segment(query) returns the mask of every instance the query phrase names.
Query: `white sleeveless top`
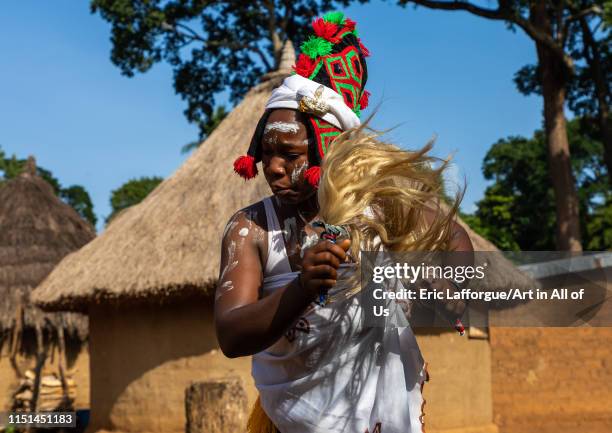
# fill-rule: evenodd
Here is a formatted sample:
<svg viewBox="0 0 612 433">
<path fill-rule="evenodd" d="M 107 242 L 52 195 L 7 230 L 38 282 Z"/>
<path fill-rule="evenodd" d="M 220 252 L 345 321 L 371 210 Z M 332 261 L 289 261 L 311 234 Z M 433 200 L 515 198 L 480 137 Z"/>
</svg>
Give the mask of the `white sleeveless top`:
<svg viewBox="0 0 612 433">
<path fill-rule="evenodd" d="M 252 374 L 261 399 L 261 406 L 281 433 L 423 433 L 422 408 L 424 402 L 421 391 L 427 375 L 419 347 L 410 327 L 366 327 L 363 323 L 363 311 L 359 294 L 322 306 L 312 303 L 290 329 L 275 344 L 252 356 Z M 263 297 L 287 284 L 297 276 L 299 272 L 291 272 L 281 230 L 271 199 L 267 197 L 264 201 L 268 226 L 268 257 L 264 272 Z M 337 284 L 329 293 L 333 295 L 347 289 L 345 278 L 348 272 L 353 272 L 351 265 L 341 265 Z"/>
</svg>

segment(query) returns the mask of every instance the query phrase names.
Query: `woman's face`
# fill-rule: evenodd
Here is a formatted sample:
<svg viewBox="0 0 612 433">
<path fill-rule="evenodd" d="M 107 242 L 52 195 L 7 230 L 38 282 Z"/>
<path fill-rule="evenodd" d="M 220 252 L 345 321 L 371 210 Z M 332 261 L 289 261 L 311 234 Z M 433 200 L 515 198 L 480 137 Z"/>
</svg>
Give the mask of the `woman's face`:
<svg viewBox="0 0 612 433">
<path fill-rule="evenodd" d="M 293 204 L 302 202 L 309 198 L 316 191 L 304 178 L 304 173 L 308 168 L 308 135 L 301 113 L 288 109 L 278 109 L 269 114 L 262 139 L 262 163 L 265 177 L 274 194 L 281 202 Z"/>
</svg>

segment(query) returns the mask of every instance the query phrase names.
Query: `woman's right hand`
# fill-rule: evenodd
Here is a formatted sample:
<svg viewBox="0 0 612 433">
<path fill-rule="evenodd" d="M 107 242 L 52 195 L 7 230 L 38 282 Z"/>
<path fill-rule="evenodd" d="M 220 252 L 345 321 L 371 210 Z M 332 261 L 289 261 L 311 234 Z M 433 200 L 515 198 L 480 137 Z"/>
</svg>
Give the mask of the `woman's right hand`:
<svg viewBox="0 0 612 433">
<path fill-rule="evenodd" d="M 302 287 L 308 294 L 313 299 L 319 295 L 321 291 L 329 289 L 336 284 L 337 276 L 337 270 L 346 257 L 346 252 L 350 247 L 351 243 L 349 239 L 344 239 L 336 244 L 328 240 L 322 240 L 313 246 L 305 250 L 302 260 L 302 268 L 300 276 L 300 282 Z"/>
</svg>

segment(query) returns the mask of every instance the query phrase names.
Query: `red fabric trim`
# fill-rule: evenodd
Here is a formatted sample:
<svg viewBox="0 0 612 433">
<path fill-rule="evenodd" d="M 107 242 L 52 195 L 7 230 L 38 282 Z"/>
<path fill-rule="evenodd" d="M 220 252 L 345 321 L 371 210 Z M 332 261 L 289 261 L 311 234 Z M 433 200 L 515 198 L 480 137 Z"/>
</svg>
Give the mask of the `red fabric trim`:
<svg viewBox="0 0 612 433">
<path fill-rule="evenodd" d="M 369 100 L 370 92 L 366 90 L 364 90 L 359 101 L 360 109 L 366 109 L 369 104 Z"/>
</svg>

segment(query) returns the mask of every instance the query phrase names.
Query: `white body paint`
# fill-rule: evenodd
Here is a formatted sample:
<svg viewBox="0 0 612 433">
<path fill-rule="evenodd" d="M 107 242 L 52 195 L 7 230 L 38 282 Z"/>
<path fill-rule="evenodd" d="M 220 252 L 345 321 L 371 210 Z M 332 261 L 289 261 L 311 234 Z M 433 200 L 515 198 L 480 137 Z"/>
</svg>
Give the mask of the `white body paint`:
<svg viewBox="0 0 612 433">
<path fill-rule="evenodd" d="M 233 282 L 230 280 L 225 282 L 220 286 L 218 287 L 216 295 L 216 299 L 218 299 L 225 294 L 233 289 Z"/>
<path fill-rule="evenodd" d="M 241 229 L 240 228 L 239 234 L 240 236 L 245 237 L 248 235 L 249 231 L 249 229 L 245 227 Z"/>
<path fill-rule="evenodd" d="M 299 124 L 292 122 L 286 122 L 276 121 L 278 122 L 273 122 L 266 125 L 264 131 L 264 135 L 271 131 L 276 131 L 284 133 L 288 133 L 297 134 L 299 128 Z"/>
<path fill-rule="evenodd" d="M 228 248 L 228 263 L 223 270 L 220 275 L 219 280 L 223 280 L 224 277 L 226 273 L 230 271 L 236 267 L 238 263 L 238 261 L 234 261 L 234 258 L 236 249 L 236 245 L 235 241 L 231 241 L 231 242 Z"/>
<path fill-rule="evenodd" d="M 318 243 L 319 237 L 317 234 L 311 234 L 307 236 L 306 236 L 303 242 L 303 244 L 300 251 L 300 257 L 304 257 L 304 251 L 308 248 Z"/>
</svg>

